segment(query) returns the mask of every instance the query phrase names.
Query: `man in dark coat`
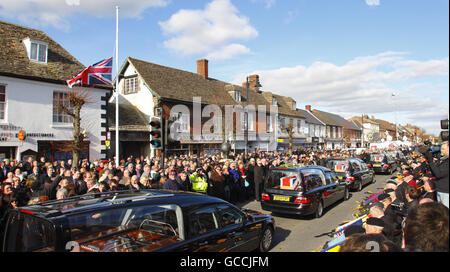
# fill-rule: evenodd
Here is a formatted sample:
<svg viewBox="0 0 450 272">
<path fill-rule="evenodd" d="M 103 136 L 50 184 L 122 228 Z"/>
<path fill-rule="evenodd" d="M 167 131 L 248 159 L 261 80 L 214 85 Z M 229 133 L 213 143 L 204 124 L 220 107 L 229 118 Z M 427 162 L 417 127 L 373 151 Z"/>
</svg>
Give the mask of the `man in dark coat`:
<svg viewBox="0 0 450 272">
<path fill-rule="evenodd" d="M 177 191 L 179 190 L 179 186 L 176 180 L 176 172 L 177 171 L 173 170 L 169 172 L 168 177 L 168 178 L 164 183 L 162 187 L 162 189 L 172 190 Z"/>
<path fill-rule="evenodd" d="M 448 209 L 449 205 L 449 147 L 449 142 L 447 141 L 442 143 L 441 150 L 441 158 L 435 162 L 432 154 L 430 150 L 424 154 L 427 159 L 433 175 L 436 178 L 435 183 L 435 187 L 437 194 L 438 201 L 443 203 Z"/>
<path fill-rule="evenodd" d="M 255 186 L 255 199 L 258 201 L 262 200 L 261 199 L 261 195 L 265 178 L 265 172 L 264 167 L 262 163 L 261 159 L 258 158 L 256 162 L 256 165 L 253 172 L 254 178 L 253 178 Z"/>
</svg>

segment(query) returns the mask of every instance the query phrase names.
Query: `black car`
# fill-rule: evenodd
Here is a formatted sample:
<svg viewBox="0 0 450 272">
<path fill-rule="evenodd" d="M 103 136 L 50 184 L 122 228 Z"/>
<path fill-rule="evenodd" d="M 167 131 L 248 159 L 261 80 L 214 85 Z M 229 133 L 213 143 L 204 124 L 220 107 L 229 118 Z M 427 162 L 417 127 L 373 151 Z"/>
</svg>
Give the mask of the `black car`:
<svg viewBox="0 0 450 272">
<path fill-rule="evenodd" d="M 357 158 L 334 158 L 327 161 L 327 167 L 334 170 L 339 179 L 344 180 L 347 182 L 350 189 L 358 191 L 361 191 L 364 185 L 369 184 L 375 182 L 375 175 L 373 171 L 369 169 L 365 163 L 361 159 Z"/>
<path fill-rule="evenodd" d="M 263 210 L 281 213 L 300 215 L 313 215 L 317 218 L 322 216 L 325 208 L 340 200 L 349 198 L 349 189 L 345 180 L 340 180 L 332 170 L 321 166 L 309 166 L 305 167 L 274 168 L 270 170 L 268 176 L 265 181 L 263 191 L 261 198 L 261 206 Z"/>
<path fill-rule="evenodd" d="M 63 200 L 50 201 L 35 205 L 11 210 L 5 218 L 2 251 L 7 252 L 52 252 L 71 251 L 94 252 L 177 252 L 219 251 L 244 252 L 256 250 L 268 251 L 272 244 L 275 227 L 274 219 L 270 216 L 247 210 L 242 210 L 227 202 L 217 198 L 193 193 L 158 190 L 144 190 L 140 191 L 113 192 L 83 195 Z"/>
<path fill-rule="evenodd" d="M 407 163 L 407 159 L 405 155 L 399 150 L 388 150 L 390 151 L 386 151 L 395 161 L 396 159 L 397 165 L 401 165 L 402 161 L 403 163 Z"/>
<path fill-rule="evenodd" d="M 392 156 L 385 152 L 380 152 L 382 153 L 371 153 L 370 155 L 370 159 L 368 163 L 368 167 L 372 169 L 376 174 L 381 173 L 392 175 L 397 169 L 399 164 L 397 162 Z"/>
</svg>

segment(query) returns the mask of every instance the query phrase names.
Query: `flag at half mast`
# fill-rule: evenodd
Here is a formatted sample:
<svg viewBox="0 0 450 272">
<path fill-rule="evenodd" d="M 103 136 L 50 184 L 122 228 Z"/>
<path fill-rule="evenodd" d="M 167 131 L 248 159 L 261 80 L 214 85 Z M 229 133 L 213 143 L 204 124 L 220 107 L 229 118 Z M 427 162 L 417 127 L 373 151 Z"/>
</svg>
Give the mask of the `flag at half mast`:
<svg viewBox="0 0 450 272">
<path fill-rule="evenodd" d="M 70 89 L 71 88 L 76 85 L 97 85 L 95 84 L 102 85 L 112 85 L 112 69 L 113 57 L 103 60 L 97 63 L 90 66 L 75 76 L 71 80 L 67 80 L 67 83 Z"/>
</svg>

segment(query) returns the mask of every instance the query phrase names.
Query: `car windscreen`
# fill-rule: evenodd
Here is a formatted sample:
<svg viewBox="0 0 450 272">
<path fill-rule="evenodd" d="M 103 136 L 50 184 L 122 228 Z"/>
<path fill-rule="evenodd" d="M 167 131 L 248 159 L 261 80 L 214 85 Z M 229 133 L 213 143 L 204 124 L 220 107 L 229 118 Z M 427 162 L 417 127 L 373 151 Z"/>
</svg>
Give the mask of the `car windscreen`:
<svg viewBox="0 0 450 272">
<path fill-rule="evenodd" d="M 331 160 L 327 162 L 327 168 L 331 169 L 332 170 L 339 176 L 345 176 L 348 171 L 351 171 L 351 166 L 348 160 Z"/>
<path fill-rule="evenodd" d="M 177 240 L 184 240 L 183 219 L 182 212 L 180 207 L 176 205 L 149 205 L 147 206 L 142 206 L 115 208 L 100 211 L 96 211 L 69 216 L 69 226 L 71 233 L 71 239 L 79 244 L 82 249 L 87 249 L 91 251 L 123 251 L 123 245 L 127 244 L 130 250 L 136 250 L 144 246 L 149 246 L 155 242 L 154 239 L 162 240 L 166 239 Z M 102 243 L 94 242 L 96 240 Z M 109 246 L 104 246 L 109 243 Z"/>
<path fill-rule="evenodd" d="M 265 189 L 275 189 L 293 191 L 302 191 L 301 180 L 296 170 L 285 170 L 277 169 L 269 171 L 269 176 L 265 183 Z"/>
</svg>

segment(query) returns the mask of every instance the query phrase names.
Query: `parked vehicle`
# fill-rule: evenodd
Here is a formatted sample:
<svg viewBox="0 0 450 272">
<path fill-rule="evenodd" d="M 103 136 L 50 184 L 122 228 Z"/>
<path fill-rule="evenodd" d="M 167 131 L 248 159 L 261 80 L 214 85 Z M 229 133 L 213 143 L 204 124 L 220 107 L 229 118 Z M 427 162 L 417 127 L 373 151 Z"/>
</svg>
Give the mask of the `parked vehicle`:
<svg viewBox="0 0 450 272">
<path fill-rule="evenodd" d="M 156 190 L 113 192 L 83 195 L 63 200 L 51 201 L 12 210 L 5 216 L 3 247 L 3 252 L 48 252 L 59 251 L 106 252 L 135 252 L 166 251 L 177 252 L 218 251 L 245 252 L 255 250 L 268 251 L 272 244 L 275 227 L 274 220 L 271 216 L 248 210 L 242 210 L 227 202 L 217 198 L 193 193 Z"/>
<path fill-rule="evenodd" d="M 300 215 L 313 215 L 317 218 L 322 216 L 325 208 L 335 203 L 340 200 L 349 198 L 349 190 L 347 182 L 338 178 L 338 176 L 330 169 L 320 166 L 306 166 L 308 167 L 277 168 L 271 169 L 267 178 L 264 183 L 261 204 L 263 210 L 281 213 Z"/>
<path fill-rule="evenodd" d="M 376 174 L 381 173 L 392 175 L 392 173 L 396 171 L 399 165 L 395 159 L 387 153 L 385 152 L 381 152 L 383 153 L 371 153 L 370 156 L 370 160 L 368 164 L 367 164 Z"/>
<path fill-rule="evenodd" d="M 357 158 L 334 158 L 327 161 L 327 167 L 334 170 L 339 179 L 344 180 L 348 183 L 349 188 L 352 190 L 361 191 L 366 184 L 375 183 L 375 175 L 373 170 L 369 169 L 365 163 L 361 159 Z"/>
</svg>

